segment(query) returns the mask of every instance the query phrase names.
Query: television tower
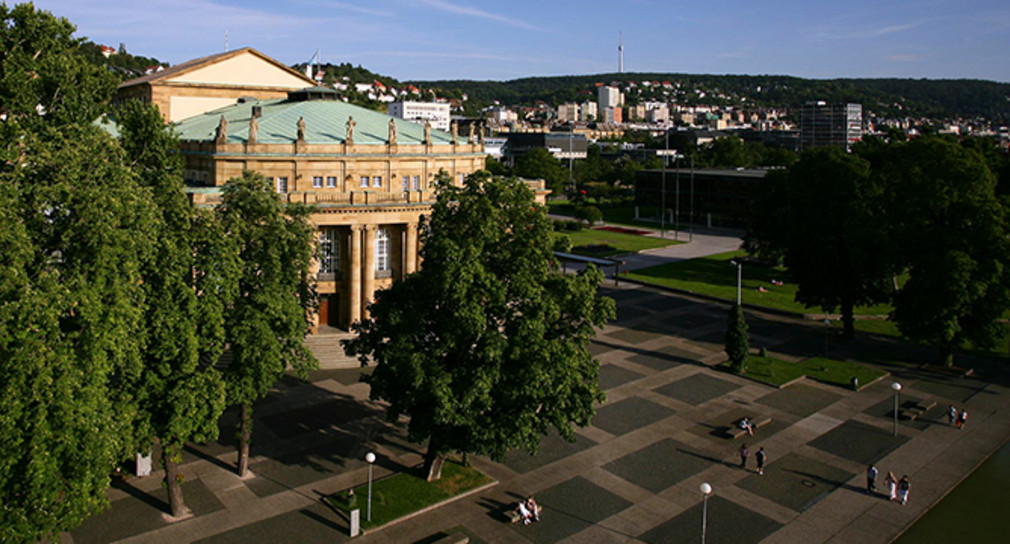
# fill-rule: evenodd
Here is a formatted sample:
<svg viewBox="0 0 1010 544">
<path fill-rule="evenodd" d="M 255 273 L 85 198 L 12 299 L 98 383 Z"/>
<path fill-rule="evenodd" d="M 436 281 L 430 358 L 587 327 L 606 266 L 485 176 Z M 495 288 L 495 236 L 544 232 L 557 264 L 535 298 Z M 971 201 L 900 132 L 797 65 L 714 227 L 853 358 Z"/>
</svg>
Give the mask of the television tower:
<svg viewBox="0 0 1010 544">
<path fill-rule="evenodd" d="M 619 44 L 618 48 L 619 56 L 619 73 L 623 73 L 624 69 L 624 60 L 623 55 L 624 51 L 623 42 L 623 32 L 619 32 Z"/>
</svg>

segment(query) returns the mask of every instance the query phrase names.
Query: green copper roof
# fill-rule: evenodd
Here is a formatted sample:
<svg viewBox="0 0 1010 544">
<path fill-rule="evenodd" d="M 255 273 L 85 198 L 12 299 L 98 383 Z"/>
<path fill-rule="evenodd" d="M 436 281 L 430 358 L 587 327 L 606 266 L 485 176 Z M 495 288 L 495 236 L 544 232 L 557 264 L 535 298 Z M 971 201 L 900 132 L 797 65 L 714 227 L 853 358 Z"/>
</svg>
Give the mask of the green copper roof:
<svg viewBox="0 0 1010 544">
<path fill-rule="evenodd" d="M 296 142 L 298 119 L 304 117 L 306 128 L 306 143 L 311 144 L 336 144 L 345 142 L 346 124 L 350 116 L 356 123 L 353 138 L 355 145 L 384 145 L 388 142 L 389 120 L 395 119 L 397 130 L 397 143 L 403 145 L 423 144 L 424 126 L 337 100 L 311 100 L 293 101 L 286 98 L 239 103 L 214 110 L 182 120 L 174 128 L 182 141 L 213 141 L 222 114 L 228 122 L 227 143 L 245 143 L 248 138 L 250 122 L 254 105 L 261 107 L 257 143 L 264 144 L 290 144 Z M 432 128 L 431 137 L 433 144 L 451 144 L 451 137 L 449 133 Z"/>
</svg>

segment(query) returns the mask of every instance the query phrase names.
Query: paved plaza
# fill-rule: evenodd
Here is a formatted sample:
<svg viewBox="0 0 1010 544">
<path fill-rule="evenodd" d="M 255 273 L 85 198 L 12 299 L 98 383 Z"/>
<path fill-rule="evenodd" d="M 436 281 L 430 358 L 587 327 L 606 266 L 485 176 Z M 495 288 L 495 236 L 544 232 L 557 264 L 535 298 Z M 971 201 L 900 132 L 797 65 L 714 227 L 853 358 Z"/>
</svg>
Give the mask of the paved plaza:
<svg viewBox="0 0 1010 544">
<path fill-rule="evenodd" d="M 578 431 L 574 443 L 548 434 L 536 456 L 514 451 L 498 463 L 479 457 L 473 463 L 499 482 L 496 486 L 354 540 L 363 544 L 431 542 L 455 529 L 468 533 L 473 543 L 547 543 L 698 542 L 700 537 L 703 502 L 698 486 L 705 481 L 715 489 L 707 504 L 709 543 L 885 543 L 893 539 L 1010 437 L 1010 383 L 1000 364 L 963 360 L 978 369 L 974 378 L 951 378 L 916 369 L 932 355 L 928 350 L 865 337 L 845 345 L 832 336 L 825 345 L 823 326 L 760 313 L 747 314 L 757 341 L 774 355 L 790 361 L 821 354 L 873 363 L 893 375 L 858 392 L 806 380 L 780 390 L 714 369 L 725 358 L 721 345 L 726 307 L 633 285 L 603 289 L 618 301 L 618 320 L 603 329 L 590 348 L 601 363 L 600 382 L 608 396 L 590 427 Z M 405 440 L 403 428 L 384 421 L 380 406 L 367 400 L 368 387 L 358 382 L 359 369 L 317 371 L 306 381 L 288 377 L 256 408 L 250 479 L 241 480 L 234 474 L 234 412 L 223 417 L 220 442 L 186 448 L 183 467 L 185 497 L 195 516 L 173 524 L 165 519 L 166 499 L 159 471 L 150 477 L 117 479 L 109 493 L 112 506 L 60 540 L 69 543 L 211 543 L 346 542 L 347 521 L 320 501 L 321 497 L 367 481 L 366 451 L 377 452 L 376 476 L 380 478 L 421 462 L 422 448 Z M 865 492 L 865 470 L 868 463 L 912 480 L 911 500 L 905 507 Z M 915 421 L 901 421 L 894 437 L 891 381 L 902 382 L 902 402 L 935 401 L 937 406 Z M 502 513 L 527 494 L 535 494 L 545 511 L 541 522 L 527 526 L 507 524 Z M 725 428 L 743 416 L 772 419 L 752 437 L 726 438 Z M 951 402 L 971 412 L 967 429 L 960 431 L 947 425 L 943 412 Z M 763 445 L 769 457 L 764 476 L 755 473 L 754 455 Z M 738 448 L 746 441 L 751 453 L 747 470 L 739 468 Z"/>
</svg>

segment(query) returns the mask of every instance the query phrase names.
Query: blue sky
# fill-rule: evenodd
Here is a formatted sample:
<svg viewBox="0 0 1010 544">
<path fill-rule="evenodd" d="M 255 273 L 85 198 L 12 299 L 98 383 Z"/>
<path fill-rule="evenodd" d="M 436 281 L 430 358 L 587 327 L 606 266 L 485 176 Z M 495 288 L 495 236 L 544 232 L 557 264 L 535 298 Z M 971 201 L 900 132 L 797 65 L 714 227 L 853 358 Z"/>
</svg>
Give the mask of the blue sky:
<svg viewBox="0 0 1010 544">
<path fill-rule="evenodd" d="M 36 6 L 72 20 L 79 34 L 112 46 L 125 43 L 130 52 L 176 63 L 224 50 L 224 36 L 227 31 L 231 48 L 251 46 L 288 64 L 308 60 L 318 47 L 325 62 L 350 62 L 399 79 L 509 79 L 528 76 L 616 72 L 618 33 L 624 31 L 625 71 L 736 74 L 781 74 L 815 78 L 858 77 L 972 78 L 1010 81 L 1010 3 L 1006 0 L 846 0 L 710 0 L 706 1 L 654 0 L 506 0 L 500 1 L 466 0 L 144 0 L 36 0 Z"/>
</svg>

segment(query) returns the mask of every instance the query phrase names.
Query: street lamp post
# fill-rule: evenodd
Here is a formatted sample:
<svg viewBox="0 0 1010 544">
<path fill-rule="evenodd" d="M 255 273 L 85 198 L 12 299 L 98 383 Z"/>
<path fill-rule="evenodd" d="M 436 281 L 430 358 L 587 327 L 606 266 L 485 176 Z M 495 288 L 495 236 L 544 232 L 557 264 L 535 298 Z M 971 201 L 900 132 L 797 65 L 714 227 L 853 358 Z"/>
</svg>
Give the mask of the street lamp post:
<svg viewBox="0 0 1010 544">
<path fill-rule="evenodd" d="M 368 498 L 366 518 L 367 521 L 371 521 L 372 486 L 373 466 L 377 456 L 372 452 L 368 452 L 365 457 L 365 459 L 368 464 Z"/>
<path fill-rule="evenodd" d="M 736 259 L 731 259 L 729 263 L 737 267 L 737 305 L 742 307 L 742 260 L 738 258 Z"/>
<path fill-rule="evenodd" d="M 665 219 L 666 215 L 665 204 L 665 188 L 666 170 L 668 165 L 669 143 L 669 130 L 666 131 L 665 146 L 665 153 L 663 159 L 662 171 L 661 176 L 662 176 L 661 197 L 661 237 L 665 238 Z"/>
<path fill-rule="evenodd" d="M 693 242 L 693 234 L 695 217 L 694 212 L 694 157 L 692 154 L 691 161 L 690 193 L 690 219 L 689 223 L 690 227 L 689 236 L 689 242 Z"/>
<path fill-rule="evenodd" d="M 827 357 L 829 335 L 831 320 L 826 316 L 823 322 L 825 324 L 824 347 L 824 356 Z"/>
<path fill-rule="evenodd" d="M 893 436 L 897 436 L 898 415 L 899 399 L 899 393 L 903 386 L 898 382 L 893 382 L 891 387 L 894 391 L 894 407 L 893 430 Z"/>
<path fill-rule="evenodd" d="M 705 544 L 706 540 L 707 524 L 707 501 L 712 491 L 711 485 L 707 483 L 702 483 L 699 488 L 703 495 L 703 515 L 702 522 L 701 543 Z"/>
<path fill-rule="evenodd" d="M 679 199 L 680 195 L 679 188 L 679 160 L 682 156 L 678 153 L 675 157 L 676 180 L 675 183 L 675 239 L 679 240 L 680 221 L 679 220 Z"/>
</svg>

